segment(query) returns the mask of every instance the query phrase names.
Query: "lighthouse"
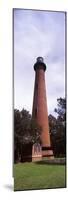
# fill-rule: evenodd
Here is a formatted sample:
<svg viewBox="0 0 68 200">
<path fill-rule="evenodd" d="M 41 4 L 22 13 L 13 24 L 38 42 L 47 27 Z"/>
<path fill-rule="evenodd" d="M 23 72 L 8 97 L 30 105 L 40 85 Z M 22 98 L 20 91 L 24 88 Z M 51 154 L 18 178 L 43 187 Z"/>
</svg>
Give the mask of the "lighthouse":
<svg viewBox="0 0 68 200">
<path fill-rule="evenodd" d="M 36 121 L 39 126 L 40 124 L 41 130 L 41 137 L 40 135 L 41 143 L 41 147 L 42 157 L 52 158 L 53 156 L 53 152 L 51 147 L 50 138 L 49 128 L 48 117 L 47 101 L 46 88 L 46 82 L 45 78 L 46 68 L 46 63 L 45 65 L 43 57 L 38 57 L 35 64 L 34 63 L 35 78 L 34 91 L 33 102 L 32 115 L 32 119 L 33 117 Z"/>
</svg>

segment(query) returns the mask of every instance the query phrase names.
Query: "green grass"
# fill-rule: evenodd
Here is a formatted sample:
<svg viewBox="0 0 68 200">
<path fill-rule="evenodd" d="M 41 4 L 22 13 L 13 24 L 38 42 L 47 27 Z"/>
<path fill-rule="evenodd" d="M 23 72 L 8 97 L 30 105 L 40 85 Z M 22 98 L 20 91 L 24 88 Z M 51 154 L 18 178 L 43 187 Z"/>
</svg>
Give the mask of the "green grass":
<svg viewBox="0 0 68 200">
<path fill-rule="evenodd" d="M 37 189 L 52 188 L 56 188 L 65 187 L 65 166 L 63 165 L 54 165 L 50 164 L 52 165 L 45 164 L 29 163 L 22 163 L 24 164 L 18 163 L 20 164 L 14 164 L 14 188 L 15 192 L 16 190 L 20 190 Z"/>
</svg>

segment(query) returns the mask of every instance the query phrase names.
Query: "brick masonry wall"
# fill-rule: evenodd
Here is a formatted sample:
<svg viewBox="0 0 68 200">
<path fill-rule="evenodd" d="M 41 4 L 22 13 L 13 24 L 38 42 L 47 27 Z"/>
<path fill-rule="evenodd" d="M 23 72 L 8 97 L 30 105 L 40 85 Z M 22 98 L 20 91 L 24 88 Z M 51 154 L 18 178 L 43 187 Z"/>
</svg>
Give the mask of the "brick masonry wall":
<svg viewBox="0 0 68 200">
<path fill-rule="evenodd" d="M 50 138 L 49 131 L 48 118 L 47 103 L 46 91 L 45 80 L 45 73 L 43 69 L 39 69 L 39 71 L 37 68 L 35 76 L 35 81 L 34 94 L 33 105 L 33 109 L 32 116 L 35 117 L 35 118 L 40 126 L 42 127 L 42 131 L 41 138 L 42 146 L 50 146 Z M 37 113 L 34 112 L 38 111 L 37 112 Z M 35 115 L 36 113 L 36 117 Z"/>
</svg>

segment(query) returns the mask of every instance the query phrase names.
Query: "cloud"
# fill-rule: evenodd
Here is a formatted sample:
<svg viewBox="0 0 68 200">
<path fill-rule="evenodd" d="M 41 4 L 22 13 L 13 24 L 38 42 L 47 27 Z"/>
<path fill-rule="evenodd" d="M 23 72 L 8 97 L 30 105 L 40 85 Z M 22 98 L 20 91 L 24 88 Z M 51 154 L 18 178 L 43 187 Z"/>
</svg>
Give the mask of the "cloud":
<svg viewBox="0 0 68 200">
<path fill-rule="evenodd" d="M 14 12 L 14 81 L 15 101 L 15 106 L 16 108 L 21 109 L 24 107 L 30 111 L 31 113 L 32 107 L 33 96 L 34 82 L 34 73 L 33 66 L 36 61 L 37 56 L 43 56 L 44 58 L 44 62 L 45 62 L 47 66 L 46 77 L 47 97 L 48 103 L 48 113 L 53 113 L 53 111 L 56 106 L 58 97 L 64 97 L 65 95 L 65 13 L 57 12 L 36 11 L 28 10 L 19 10 L 15 9 Z"/>
</svg>

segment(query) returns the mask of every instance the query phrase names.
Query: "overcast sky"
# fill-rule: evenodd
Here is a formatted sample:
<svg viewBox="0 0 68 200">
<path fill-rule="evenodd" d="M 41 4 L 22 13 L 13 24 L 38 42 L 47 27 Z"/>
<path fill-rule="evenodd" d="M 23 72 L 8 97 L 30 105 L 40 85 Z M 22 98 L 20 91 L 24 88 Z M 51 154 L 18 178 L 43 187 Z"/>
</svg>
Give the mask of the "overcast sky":
<svg viewBox="0 0 68 200">
<path fill-rule="evenodd" d="M 42 56 L 47 66 L 47 69 L 45 73 L 46 79 L 47 100 L 48 108 L 48 114 L 52 114 L 55 115 L 54 110 L 54 109 L 57 105 L 57 98 L 61 97 L 65 97 L 65 13 L 57 12 L 36 11 L 34 10 L 23 10 L 15 9 L 14 12 L 14 107 L 20 110 L 23 108 L 28 110 L 31 114 L 32 110 L 33 98 L 34 87 L 35 73 L 33 68 L 34 62 L 35 64 L 37 56 Z"/>
</svg>

